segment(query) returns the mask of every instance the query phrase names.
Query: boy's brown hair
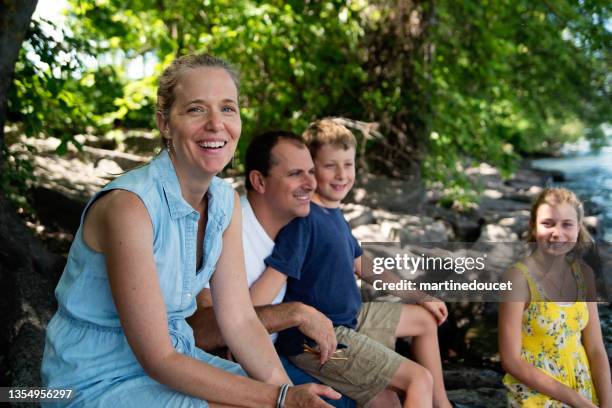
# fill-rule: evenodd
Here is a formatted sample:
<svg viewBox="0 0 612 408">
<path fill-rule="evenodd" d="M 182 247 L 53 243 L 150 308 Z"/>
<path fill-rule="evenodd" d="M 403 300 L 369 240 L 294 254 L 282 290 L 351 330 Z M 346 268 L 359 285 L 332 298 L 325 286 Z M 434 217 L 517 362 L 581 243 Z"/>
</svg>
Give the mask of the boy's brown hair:
<svg viewBox="0 0 612 408">
<path fill-rule="evenodd" d="M 328 144 L 347 150 L 351 148 L 356 148 L 357 142 L 355 137 L 350 130 L 333 118 L 324 118 L 311 123 L 303 133 L 302 136 L 307 145 L 314 160 L 318 151 L 323 145 Z"/>
</svg>

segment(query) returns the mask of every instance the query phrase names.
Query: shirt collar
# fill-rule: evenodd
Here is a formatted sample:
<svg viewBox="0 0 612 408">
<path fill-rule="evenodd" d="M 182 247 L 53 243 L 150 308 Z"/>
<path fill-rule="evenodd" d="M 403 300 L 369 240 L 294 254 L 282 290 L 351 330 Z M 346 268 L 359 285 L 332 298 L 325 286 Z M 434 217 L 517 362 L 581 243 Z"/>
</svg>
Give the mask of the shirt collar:
<svg viewBox="0 0 612 408">
<path fill-rule="evenodd" d="M 173 164 L 166 149 L 163 149 L 161 153 L 154 159 L 153 164 L 158 172 L 170 212 L 171 218 L 175 219 L 183 217 L 193 213 L 198 213 L 183 199 L 178 178 Z"/>
</svg>

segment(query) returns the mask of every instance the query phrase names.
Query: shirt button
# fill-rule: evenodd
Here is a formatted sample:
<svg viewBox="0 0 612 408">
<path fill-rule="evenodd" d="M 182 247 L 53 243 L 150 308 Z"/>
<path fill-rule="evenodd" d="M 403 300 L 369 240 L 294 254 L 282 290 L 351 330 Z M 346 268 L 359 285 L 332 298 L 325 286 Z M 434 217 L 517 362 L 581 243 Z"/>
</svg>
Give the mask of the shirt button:
<svg viewBox="0 0 612 408">
<path fill-rule="evenodd" d="M 193 297 L 192 296 L 191 292 L 190 294 L 189 292 L 186 296 L 189 298 Z"/>
</svg>

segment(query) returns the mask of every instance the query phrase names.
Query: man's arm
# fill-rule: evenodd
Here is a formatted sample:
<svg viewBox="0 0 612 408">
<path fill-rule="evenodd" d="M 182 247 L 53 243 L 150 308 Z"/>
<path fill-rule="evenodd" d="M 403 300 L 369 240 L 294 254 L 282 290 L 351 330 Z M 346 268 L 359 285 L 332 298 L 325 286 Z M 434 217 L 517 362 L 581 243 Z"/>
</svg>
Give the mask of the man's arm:
<svg viewBox="0 0 612 408">
<path fill-rule="evenodd" d="M 329 332 L 333 333 L 333 326 L 327 318 L 315 309 L 299 302 L 289 302 L 275 305 L 255 306 L 256 314 L 268 332 L 273 333 L 292 327 L 297 327 L 305 334 L 313 339 L 326 337 Z M 210 289 L 203 289 L 197 297 L 198 308 L 195 314 L 188 319 L 189 324 L 193 327 L 197 347 L 209 351 L 226 345 L 218 326 L 212 305 Z"/>
</svg>

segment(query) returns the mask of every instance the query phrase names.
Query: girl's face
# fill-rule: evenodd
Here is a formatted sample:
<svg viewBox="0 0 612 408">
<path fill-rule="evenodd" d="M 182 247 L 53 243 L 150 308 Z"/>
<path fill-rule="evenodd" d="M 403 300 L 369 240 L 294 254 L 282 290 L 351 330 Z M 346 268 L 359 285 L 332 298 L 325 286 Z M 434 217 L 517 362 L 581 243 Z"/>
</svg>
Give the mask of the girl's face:
<svg viewBox="0 0 612 408">
<path fill-rule="evenodd" d="M 552 205 L 545 203 L 538 207 L 536 216 L 535 234 L 539 249 L 550 255 L 557 256 L 564 255 L 571 251 L 577 242 L 579 227 L 576 210 L 569 203 L 563 203 Z"/>
</svg>

